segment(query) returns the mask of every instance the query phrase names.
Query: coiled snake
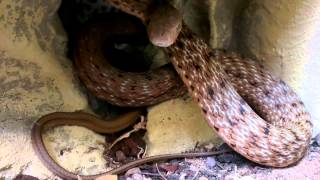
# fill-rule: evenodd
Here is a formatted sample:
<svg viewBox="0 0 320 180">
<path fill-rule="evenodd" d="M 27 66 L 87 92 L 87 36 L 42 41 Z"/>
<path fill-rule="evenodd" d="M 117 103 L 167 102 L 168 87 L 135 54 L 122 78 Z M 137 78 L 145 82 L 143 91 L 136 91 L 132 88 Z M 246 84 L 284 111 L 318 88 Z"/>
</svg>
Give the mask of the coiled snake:
<svg viewBox="0 0 320 180">
<path fill-rule="evenodd" d="M 260 65 L 254 61 L 232 52 L 228 52 L 221 50 L 213 50 L 201 39 L 196 36 L 186 25 L 182 23 L 181 31 L 176 40 L 171 46 L 163 48 L 166 53 L 170 58 L 175 69 L 183 81 L 193 99 L 197 102 L 209 124 L 228 145 L 237 152 L 250 160 L 263 165 L 277 167 L 284 167 L 298 162 L 306 152 L 311 139 L 311 133 L 312 125 L 309 114 L 306 111 L 303 103 L 288 85 L 280 79 L 273 76 Z M 110 3 L 126 12 L 134 15 L 138 17 L 147 24 L 154 20 L 145 18 L 151 14 L 148 8 L 151 2 L 147 0 L 141 0 L 137 1 L 131 0 L 109 0 Z M 91 80 L 97 83 L 101 77 L 87 76 L 87 80 L 91 78 Z M 159 14 L 157 7 L 152 13 Z M 148 104 L 152 104 L 157 102 L 150 100 Z M 167 77 L 173 79 L 174 73 Z M 173 87 L 168 85 L 165 91 Z M 101 87 L 97 90 L 107 89 Z M 119 102 L 116 100 L 111 100 L 111 102 Z M 121 88 L 122 84 L 118 84 Z M 124 90 L 120 93 L 124 94 Z M 148 98 L 154 97 L 153 95 Z"/>
<path fill-rule="evenodd" d="M 236 151 L 252 161 L 265 165 L 279 167 L 287 166 L 295 162 L 301 158 L 305 152 L 311 139 L 311 130 L 312 126 L 309 115 L 306 111 L 302 102 L 289 86 L 288 86 L 280 79 L 273 76 L 269 73 L 259 64 L 247 58 L 245 58 L 235 53 L 229 53 L 218 50 L 212 50 L 203 40 L 199 38 L 183 23 L 182 29 L 177 39 L 174 44 L 164 49 L 194 100 L 199 104 L 208 122 L 226 143 Z M 141 6 L 146 2 L 151 2 L 146 0 L 134 1 L 126 0 L 122 1 L 114 0 L 107 1 L 121 9 L 138 17 L 146 16 L 146 6 Z M 161 14 L 162 7 L 154 10 L 154 14 Z M 257 112 L 256 114 L 247 103 L 249 103 Z M 168 11 L 162 11 L 165 17 Z M 158 24 L 160 29 L 164 25 Z"/>
</svg>

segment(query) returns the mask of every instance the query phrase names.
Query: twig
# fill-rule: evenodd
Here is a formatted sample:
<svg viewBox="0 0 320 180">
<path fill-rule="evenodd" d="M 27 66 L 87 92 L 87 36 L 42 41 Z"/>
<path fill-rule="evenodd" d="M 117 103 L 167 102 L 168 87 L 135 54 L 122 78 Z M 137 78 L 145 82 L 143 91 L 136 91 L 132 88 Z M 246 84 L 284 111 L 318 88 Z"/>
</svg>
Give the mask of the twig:
<svg viewBox="0 0 320 180">
<path fill-rule="evenodd" d="M 122 135 L 113 142 L 108 148 L 109 151 L 115 144 L 116 144 L 120 141 L 126 138 L 130 137 L 131 134 L 138 131 L 142 129 L 146 129 L 146 123 L 144 117 L 145 116 L 140 116 L 140 120 L 141 118 L 140 122 L 135 125 L 134 125 L 133 129 L 129 131 Z"/>
<path fill-rule="evenodd" d="M 161 175 L 153 173 L 143 172 L 139 173 L 143 175 L 154 176 L 160 176 L 161 178 Z"/>
<path fill-rule="evenodd" d="M 137 159 L 141 159 L 145 153 L 145 151 L 142 147 L 138 146 L 139 151 L 140 150 L 137 154 Z"/>
<path fill-rule="evenodd" d="M 148 145 L 147 144 L 145 145 L 144 154 L 143 153 L 142 157 L 146 157 L 147 149 L 148 149 Z"/>
<path fill-rule="evenodd" d="M 197 171 L 193 177 L 192 180 L 193 180 L 198 176 L 199 172 L 199 170 L 197 170 Z"/>
<path fill-rule="evenodd" d="M 165 180 L 166 180 L 168 179 L 164 176 L 163 176 L 158 167 L 158 163 L 156 163 L 156 168 L 160 176 Z"/>
</svg>

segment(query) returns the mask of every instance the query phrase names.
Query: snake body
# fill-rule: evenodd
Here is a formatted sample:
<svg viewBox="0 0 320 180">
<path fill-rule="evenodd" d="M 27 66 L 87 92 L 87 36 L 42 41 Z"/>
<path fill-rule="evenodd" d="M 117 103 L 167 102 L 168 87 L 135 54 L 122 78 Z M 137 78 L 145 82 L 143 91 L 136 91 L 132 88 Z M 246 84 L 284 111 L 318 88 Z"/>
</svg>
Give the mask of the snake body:
<svg viewBox="0 0 320 180">
<path fill-rule="evenodd" d="M 249 59 L 242 57 L 235 53 L 225 53 L 211 50 L 204 41 L 196 37 L 187 27 L 183 27 L 182 31 L 175 44 L 169 47 L 165 50 L 171 58 L 172 63 L 188 88 L 189 93 L 199 105 L 209 124 L 230 147 L 250 160 L 263 165 L 278 167 L 284 167 L 294 163 L 301 159 L 307 150 L 311 137 L 311 132 L 312 126 L 309 115 L 306 111 L 303 103 L 290 87 L 280 79 L 273 76 L 269 73 L 257 63 Z M 249 103 L 255 110 L 255 111 L 248 105 Z"/>
<path fill-rule="evenodd" d="M 114 15 L 110 14 L 103 18 L 103 24 L 100 19 L 95 22 L 90 23 L 89 27 L 82 31 L 78 37 L 74 54 L 75 58 L 75 63 L 79 73 L 79 76 L 89 90 L 96 96 L 107 101 L 113 105 L 122 106 L 127 106 L 136 107 L 152 105 L 168 99 L 180 96 L 187 93 L 182 81 L 171 66 L 167 65 L 152 71 L 138 73 L 132 72 L 125 72 L 112 66 L 107 59 L 113 58 L 104 54 L 104 50 L 112 47 L 117 42 L 121 42 L 121 40 L 130 41 L 136 41 L 144 37 L 145 33 L 144 28 L 141 24 L 137 23 L 137 20 L 132 17 L 123 15 Z"/>
<path fill-rule="evenodd" d="M 55 127 L 61 125 L 76 125 L 85 127 L 93 130 L 98 133 L 113 133 L 118 131 L 133 124 L 138 117 L 142 114 L 142 111 L 136 110 L 122 115 L 111 120 L 104 121 L 94 115 L 89 114 L 84 112 L 58 112 L 49 114 L 42 117 L 34 124 L 31 135 L 32 139 L 32 145 L 38 156 L 42 161 L 53 173 L 66 180 L 78 179 L 77 174 L 68 171 L 56 163 L 48 153 L 44 145 L 41 134 L 45 129 Z M 118 174 L 123 173 L 131 168 L 150 162 L 166 159 L 194 157 L 216 155 L 223 152 L 201 152 L 199 153 L 169 154 L 157 156 L 153 156 L 141 159 L 131 162 L 119 167 L 104 173 L 93 175 L 83 176 L 79 176 L 84 180 L 92 180 L 104 175 L 109 174 Z"/>
<path fill-rule="evenodd" d="M 279 78 L 273 76 L 264 68 L 256 62 L 235 53 L 228 53 L 221 51 L 211 49 L 202 39 L 198 37 L 183 23 L 181 31 L 174 44 L 164 49 L 182 80 L 187 87 L 189 93 L 201 108 L 204 115 L 209 124 L 227 144 L 239 153 L 250 160 L 263 165 L 278 167 L 284 167 L 293 164 L 302 158 L 308 148 L 311 138 L 312 123 L 303 103 L 294 91 L 283 81 Z M 133 7 L 140 15 L 146 10 L 143 8 L 137 10 L 136 1 L 130 0 L 109 0 L 119 8 L 127 12 Z M 160 7 L 152 13 L 165 15 Z M 151 13 L 145 13 L 147 17 Z M 136 15 L 133 10 L 131 14 Z M 248 105 L 249 103 L 253 108 Z"/>
<path fill-rule="evenodd" d="M 93 130 L 98 133 L 113 133 L 123 129 L 133 124 L 138 117 L 142 114 L 142 110 L 135 110 L 137 111 L 132 111 L 107 121 L 102 120 L 96 116 L 88 113 L 82 112 L 57 112 L 46 115 L 40 118 L 33 126 L 31 135 L 33 147 L 38 156 L 41 160 L 53 173 L 57 175 L 61 178 L 67 180 L 73 180 L 78 179 L 78 175 L 69 171 L 58 165 L 48 153 L 43 142 L 41 134 L 45 129 L 52 128 L 57 126 L 66 125 L 76 125 L 84 127 Z M 94 175 L 80 176 L 82 180 L 92 180 L 104 175 L 111 174 L 118 174 L 123 173 L 131 168 L 150 162 L 172 159 L 179 158 L 192 158 L 197 157 L 210 156 L 223 153 L 229 151 L 214 151 L 212 152 L 186 153 L 172 154 L 168 154 L 153 156 L 148 157 L 136 160 L 104 173 Z"/>
<path fill-rule="evenodd" d="M 201 39 L 194 34 L 183 22 L 181 31 L 173 45 L 163 49 L 170 58 L 175 70 L 181 78 L 195 102 L 200 106 L 205 117 L 212 129 L 233 149 L 250 160 L 263 165 L 277 167 L 286 167 L 299 161 L 307 151 L 311 138 L 312 123 L 303 103 L 290 87 L 282 80 L 271 75 L 265 68 L 254 61 L 236 53 L 212 49 Z M 78 55 L 90 49 L 89 54 L 76 56 L 90 61 L 82 60 L 78 62 L 78 67 L 94 67 L 92 71 L 82 70 L 84 80 L 91 84 L 93 90 L 98 89 L 97 94 L 103 91 L 116 82 L 123 82 L 117 84 L 119 92 L 111 92 L 106 93 L 112 103 L 125 106 L 137 103 L 143 96 L 133 101 L 128 100 L 129 104 L 124 103 L 123 96 L 136 93 L 128 89 L 130 82 L 137 85 L 138 81 L 134 80 L 135 72 L 125 77 L 122 72 L 114 69 L 106 63 L 101 63 L 102 55 L 93 44 L 88 43 L 88 36 L 78 42 L 84 48 L 79 50 Z M 162 10 L 157 8 L 151 14 L 148 6 L 152 3 L 148 0 L 108 0 L 122 10 L 138 17 L 145 22 L 151 19 L 145 17 Z M 179 92 L 183 91 L 176 78 L 176 74 L 166 70 L 170 75 L 158 79 L 158 75 L 148 79 L 145 74 L 140 77 L 140 83 L 144 84 L 142 91 L 151 81 L 156 80 L 155 85 L 159 84 L 161 80 L 174 83 L 167 83 L 165 89 L 160 91 L 155 95 L 147 96 L 148 105 L 158 102 L 152 99 L 160 97 L 173 89 Z M 107 69 L 106 73 L 111 69 L 110 73 L 106 76 L 102 75 L 93 76 L 87 75 L 93 72 L 102 72 L 100 67 Z M 174 158 L 174 154 L 160 157 L 154 157 L 154 160 Z M 108 81 L 114 75 L 118 76 L 104 86 L 98 85 L 102 81 Z M 75 174 L 64 174 L 63 171 L 61 176 L 68 178 L 75 178 Z M 34 144 L 36 149 L 42 145 L 37 140 Z M 41 133 L 38 129 L 36 136 L 41 138 Z M 98 54 L 97 58 L 93 58 L 90 53 Z M 89 176 L 85 179 L 90 179 L 98 176 Z M 155 86 L 150 86 L 149 92 L 154 88 Z M 94 41 L 99 42 L 99 35 Z M 138 162 L 143 163 L 143 158 Z"/>
</svg>

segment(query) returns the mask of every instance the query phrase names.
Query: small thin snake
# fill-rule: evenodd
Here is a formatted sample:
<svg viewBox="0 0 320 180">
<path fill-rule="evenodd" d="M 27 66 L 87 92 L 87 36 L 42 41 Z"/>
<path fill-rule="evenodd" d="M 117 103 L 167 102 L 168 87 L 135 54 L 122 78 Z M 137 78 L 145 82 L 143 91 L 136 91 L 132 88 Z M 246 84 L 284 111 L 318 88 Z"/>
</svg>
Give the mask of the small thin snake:
<svg viewBox="0 0 320 180">
<path fill-rule="evenodd" d="M 311 139 L 311 133 L 312 125 L 309 114 L 306 111 L 303 103 L 288 85 L 280 79 L 273 76 L 260 65 L 256 62 L 235 53 L 211 49 L 203 40 L 199 38 L 183 23 L 181 31 L 174 44 L 164 49 L 187 88 L 190 94 L 199 105 L 209 124 L 220 137 L 233 149 L 250 160 L 263 165 L 277 167 L 285 167 L 297 162 L 303 157 L 307 150 Z M 123 1 L 119 0 L 109 0 L 115 6 L 131 14 L 141 18 L 142 21 L 146 20 L 145 16 L 151 16 L 149 11 L 145 13 L 149 3 L 144 4 L 146 0 L 139 1 L 127 0 Z M 76 178 L 74 174 L 65 172 L 57 175 L 67 178 Z M 160 160 L 178 157 L 172 154 L 159 158 L 155 157 L 156 160 Z M 36 151 L 39 151 L 39 147 L 44 145 L 33 139 Z M 160 14 L 161 8 L 156 8 L 152 13 Z M 35 136 L 41 139 L 41 132 L 38 131 Z M 92 179 L 98 176 L 84 176 L 84 178 Z M 146 162 L 142 158 L 141 163 Z M 41 149 L 46 153 L 45 149 Z M 185 157 L 182 153 L 181 157 Z"/>
<path fill-rule="evenodd" d="M 78 179 L 78 175 L 74 173 L 68 171 L 56 163 L 53 159 L 48 153 L 45 147 L 41 134 L 47 129 L 52 128 L 57 126 L 68 125 L 75 125 L 85 127 L 89 129 L 93 130 L 98 133 L 112 133 L 117 132 L 133 124 L 138 117 L 142 114 L 142 110 L 135 110 L 137 111 L 132 111 L 107 121 L 104 121 L 94 115 L 88 113 L 82 112 L 58 112 L 49 114 L 42 117 L 34 124 L 31 135 L 33 147 L 38 156 L 45 165 L 55 174 L 64 179 Z M 135 160 L 119 167 L 104 173 L 94 175 L 80 176 L 83 180 L 91 180 L 107 174 L 118 174 L 123 173 L 128 170 L 134 167 L 150 162 L 172 159 L 181 158 L 189 158 L 209 156 L 229 152 L 228 150 L 221 150 L 223 151 L 202 152 L 188 153 L 166 154 L 148 157 L 140 159 Z"/>
</svg>

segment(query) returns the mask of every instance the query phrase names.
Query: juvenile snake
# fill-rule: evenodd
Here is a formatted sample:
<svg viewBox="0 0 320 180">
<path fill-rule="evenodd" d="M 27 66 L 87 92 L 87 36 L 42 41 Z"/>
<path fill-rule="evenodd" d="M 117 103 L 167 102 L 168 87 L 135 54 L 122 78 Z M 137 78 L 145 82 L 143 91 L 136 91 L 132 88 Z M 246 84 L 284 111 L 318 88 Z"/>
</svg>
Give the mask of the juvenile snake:
<svg viewBox="0 0 320 180">
<path fill-rule="evenodd" d="M 288 85 L 280 79 L 273 76 L 260 65 L 254 61 L 232 52 L 228 52 L 221 50 L 213 50 L 201 39 L 196 36 L 184 23 L 180 32 L 174 44 L 168 47 L 164 48 L 164 50 L 170 58 L 173 65 L 186 86 L 190 94 L 199 105 L 209 124 L 229 146 L 242 155 L 250 160 L 263 165 L 278 167 L 286 167 L 299 161 L 307 151 L 311 138 L 311 132 L 312 126 L 309 115 L 306 111 L 303 103 Z M 152 16 L 146 9 L 149 5 L 143 3 L 151 1 L 143 0 L 138 1 L 128 0 L 123 1 L 117 0 L 109 0 L 115 6 L 131 14 L 141 18 L 142 21 L 149 21 L 153 22 L 152 19 L 146 20 L 146 16 Z M 174 158 L 174 154 L 160 157 L 154 157 L 154 160 L 170 158 Z M 75 174 L 63 174 L 59 176 L 75 178 Z M 91 75 L 88 79 L 98 83 L 101 77 L 95 79 Z M 158 14 L 161 9 L 156 9 L 152 13 Z M 84 178 L 90 179 L 98 176 L 89 176 Z M 153 100 L 149 100 L 149 105 L 156 102 Z M 38 132 L 37 137 L 41 137 L 41 133 Z M 35 145 L 37 149 L 39 145 L 37 141 Z M 175 77 L 172 73 L 168 78 Z M 88 48 L 92 47 L 89 43 Z M 144 162 L 142 158 L 140 163 Z M 120 88 L 122 84 L 118 84 Z M 113 100 L 117 104 L 117 100 Z"/>
<path fill-rule="evenodd" d="M 82 112 L 58 112 L 49 114 L 42 117 L 35 123 L 32 129 L 32 135 L 31 133 L 33 147 L 38 156 L 47 167 L 55 174 L 62 178 L 67 180 L 74 179 L 78 179 L 76 174 L 68 171 L 56 163 L 48 153 L 46 149 L 41 135 L 46 129 L 58 126 L 65 125 L 75 125 L 85 127 L 89 129 L 93 130 L 98 133 L 113 133 L 123 129 L 133 124 L 138 117 L 142 114 L 142 110 L 135 110 L 137 111 L 132 111 L 107 121 L 104 121 L 94 115 L 88 113 Z M 123 173 L 131 168 L 150 162 L 172 159 L 177 158 L 190 158 L 208 156 L 219 154 L 229 151 L 226 150 L 224 151 L 205 152 L 193 153 L 167 154 L 156 156 L 152 156 L 136 160 L 104 173 L 94 175 L 82 176 L 80 177 L 84 180 L 92 180 L 106 174 L 118 174 Z"/>
<path fill-rule="evenodd" d="M 141 115 L 141 111 L 137 110 L 122 115 L 112 120 L 107 121 L 103 121 L 97 117 L 93 115 L 87 113 L 81 112 L 62 112 L 52 113 L 48 115 L 41 117 L 36 123 L 33 127 L 31 136 L 32 138 L 32 144 L 37 154 L 44 164 L 55 174 L 64 179 L 68 180 L 73 179 L 77 179 L 77 175 L 73 173 L 66 170 L 55 162 L 48 153 L 44 145 L 41 135 L 43 131 L 47 128 L 55 127 L 61 125 L 76 125 L 85 127 L 93 130 L 98 133 L 113 133 L 131 125 Z M 203 156 L 208 156 L 218 154 L 226 151 L 222 151 L 220 152 L 205 152 L 195 153 L 173 154 L 168 154 L 157 156 L 153 156 L 136 160 L 114 169 L 105 173 L 85 176 L 80 176 L 84 180 L 92 180 L 106 174 L 118 174 L 122 173 L 131 168 L 150 162 L 157 161 L 165 159 L 196 157 Z"/>
</svg>

